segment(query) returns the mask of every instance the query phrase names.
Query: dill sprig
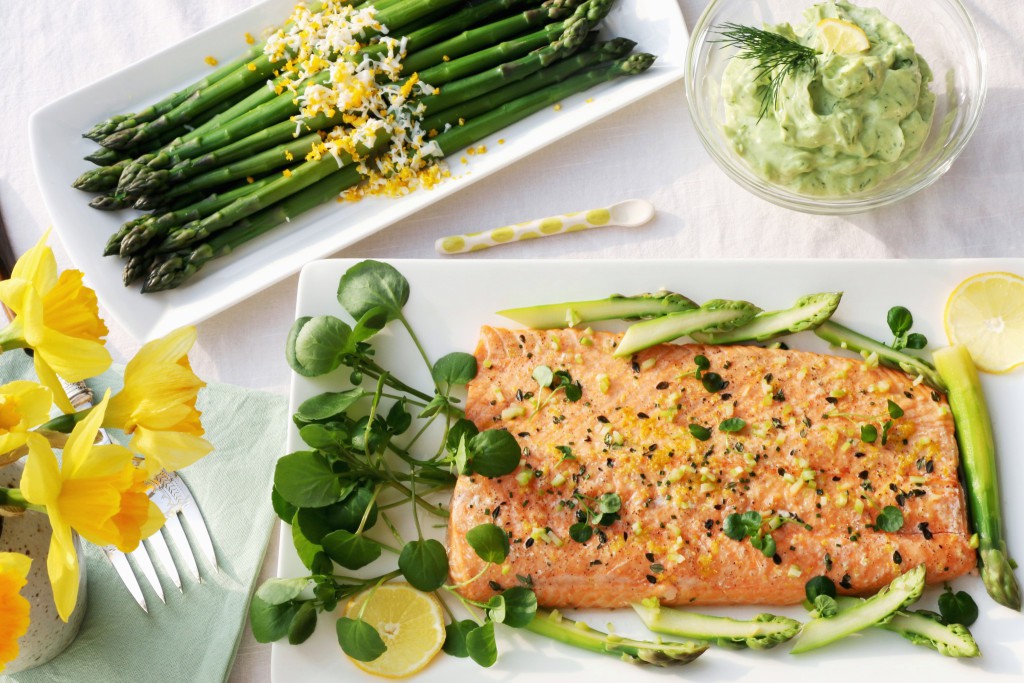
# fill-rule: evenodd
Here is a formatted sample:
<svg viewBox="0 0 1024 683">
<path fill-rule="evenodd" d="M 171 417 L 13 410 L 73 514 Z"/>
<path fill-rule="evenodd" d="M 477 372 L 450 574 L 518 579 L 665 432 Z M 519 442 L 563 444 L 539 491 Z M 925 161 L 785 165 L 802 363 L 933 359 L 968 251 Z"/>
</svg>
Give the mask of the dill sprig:
<svg viewBox="0 0 1024 683">
<path fill-rule="evenodd" d="M 757 79 L 770 74 L 770 83 L 762 95 L 762 105 L 758 121 L 771 109 L 777 106 L 778 93 L 782 83 L 788 76 L 804 68 L 808 68 L 812 66 L 818 53 L 813 49 L 770 31 L 733 23 L 724 23 L 717 28 L 717 33 L 723 37 L 713 42 L 723 43 L 723 47 L 729 46 L 739 48 L 738 57 L 757 63 Z"/>
</svg>

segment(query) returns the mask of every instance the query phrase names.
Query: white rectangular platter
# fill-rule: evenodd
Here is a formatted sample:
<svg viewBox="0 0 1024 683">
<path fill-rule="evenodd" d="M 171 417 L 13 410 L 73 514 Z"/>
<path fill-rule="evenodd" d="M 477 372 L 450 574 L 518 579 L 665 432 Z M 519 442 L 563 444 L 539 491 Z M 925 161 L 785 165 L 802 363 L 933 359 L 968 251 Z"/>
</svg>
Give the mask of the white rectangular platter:
<svg viewBox="0 0 1024 683">
<path fill-rule="evenodd" d="M 227 308 L 294 273 L 310 260 L 325 257 L 430 205 L 601 118 L 682 78 L 687 31 L 676 0 L 619 0 L 605 21 L 603 35 L 628 37 L 638 41 L 638 49 L 659 56 L 655 66 L 643 75 L 608 83 L 565 101 L 560 111 L 544 110 L 484 141 L 488 154 L 469 156 L 465 165 L 453 154 L 452 177 L 432 190 L 415 192 L 399 199 L 371 198 L 357 203 L 325 205 L 247 244 L 228 257 L 211 263 L 191 282 L 177 290 L 141 296 L 136 286 L 126 289 L 121 282 L 122 261 L 101 254 L 108 236 L 137 211 L 101 212 L 87 206 L 91 195 L 71 188 L 72 180 L 93 166 L 82 158 L 97 148 L 80 134 L 112 114 L 134 111 L 196 80 L 210 68 L 203 63 L 205 55 L 218 55 L 225 59 L 244 49 L 243 34 L 259 35 L 264 29 L 284 22 L 295 0 L 267 0 L 164 51 L 53 102 L 35 113 L 29 125 L 33 164 L 43 196 L 61 240 L 117 322 L 139 341 L 149 340 L 181 325 L 196 323 Z"/>
<path fill-rule="evenodd" d="M 1024 259 L 901 261 L 391 261 L 410 282 L 412 295 L 404 311 L 432 360 L 452 351 L 473 351 L 480 325 L 511 325 L 493 312 L 509 307 L 606 297 L 614 292 L 630 294 L 666 288 L 700 301 L 716 298 L 747 299 L 767 310 L 789 307 L 800 295 L 828 291 L 846 292 L 834 319 L 875 338 L 887 340 L 886 311 L 893 305 L 907 306 L 915 316 L 914 330 L 926 335 L 934 348 L 945 343 L 942 318 L 947 295 L 967 276 L 986 271 L 1010 271 L 1024 276 Z M 791 656 L 786 645 L 766 652 L 713 649 L 683 669 L 635 668 L 605 656 L 579 651 L 531 634 L 499 627 L 499 660 L 493 668 L 483 670 L 471 661 L 441 655 L 414 680 L 445 682 L 465 680 L 542 683 L 607 680 L 620 675 L 635 683 L 680 677 L 693 682 L 752 681 L 862 683 L 866 680 L 909 681 L 1018 680 L 1024 673 L 1024 616 L 993 603 L 976 575 L 957 580 L 955 587 L 970 592 L 982 612 L 972 630 L 983 653 L 982 658 L 968 662 L 952 660 L 884 631 L 868 631 L 807 655 Z M 1024 397 L 1024 371 L 982 378 L 995 426 L 1008 546 L 1018 560 L 1024 558 L 1024 502 L 1018 491 L 1024 483 L 1024 433 L 1018 426 Z M 374 680 L 349 663 L 337 645 L 333 618 L 322 614 L 316 634 L 302 646 L 274 643 L 271 679 L 277 683 Z M 302 269 L 296 316 L 334 315 L 347 318 L 335 297 L 340 276 L 357 260 L 316 261 Z M 406 334 L 391 328 L 376 343 L 378 363 L 417 387 L 431 386 L 428 374 Z M 314 379 L 292 376 L 291 413 L 304 400 L 322 392 L 347 388 L 347 371 L 339 370 L 329 376 Z M 629 612 L 579 612 L 595 628 L 611 622 L 623 636 L 652 637 Z M 295 554 L 288 525 L 282 527 L 279 576 L 296 577 L 308 574 Z M 827 345 L 809 332 L 786 339 L 793 348 L 828 353 Z M 706 613 L 751 617 L 763 608 L 701 608 Z M 935 610 L 940 589 L 929 589 L 918 606 Z M 288 452 L 305 448 L 293 427 L 289 433 Z M 774 612 L 807 619 L 801 608 L 772 608 Z M 433 536 L 443 540 L 444 529 L 434 529 Z"/>
</svg>

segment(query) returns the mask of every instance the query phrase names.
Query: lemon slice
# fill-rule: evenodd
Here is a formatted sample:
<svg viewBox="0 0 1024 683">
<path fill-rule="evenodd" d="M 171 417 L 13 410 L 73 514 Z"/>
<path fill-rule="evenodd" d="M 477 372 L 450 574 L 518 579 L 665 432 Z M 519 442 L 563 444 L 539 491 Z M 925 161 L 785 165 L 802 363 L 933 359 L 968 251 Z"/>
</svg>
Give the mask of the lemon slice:
<svg viewBox="0 0 1024 683">
<path fill-rule="evenodd" d="M 423 669 L 439 652 L 445 640 L 444 622 L 440 602 L 432 595 L 421 592 L 404 583 L 390 583 L 381 586 L 374 592 L 367 591 L 349 602 L 344 616 L 354 619 L 358 618 L 362 609 L 362 619 L 376 629 L 388 649 L 378 658 L 369 662 L 351 660 L 361 669 L 369 673 L 390 678 L 399 678 L 411 675 Z"/>
<path fill-rule="evenodd" d="M 865 32 L 857 25 L 843 20 L 832 18 L 827 18 L 819 21 L 817 25 L 819 37 L 824 51 L 829 53 L 846 54 L 864 52 L 870 49 L 870 42 Z"/>
<path fill-rule="evenodd" d="M 979 369 L 992 373 L 1005 373 L 1024 363 L 1024 278 L 1007 272 L 993 272 L 976 275 L 960 283 L 947 300 L 944 319 L 946 334 L 951 344 L 962 344 L 966 346 Z"/>
</svg>

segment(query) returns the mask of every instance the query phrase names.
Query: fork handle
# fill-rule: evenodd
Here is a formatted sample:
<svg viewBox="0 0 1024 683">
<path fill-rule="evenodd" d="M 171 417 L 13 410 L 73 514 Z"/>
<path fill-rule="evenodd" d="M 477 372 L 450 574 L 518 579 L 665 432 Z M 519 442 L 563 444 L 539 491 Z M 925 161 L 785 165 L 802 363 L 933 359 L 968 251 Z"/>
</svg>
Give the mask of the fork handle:
<svg viewBox="0 0 1024 683">
<path fill-rule="evenodd" d="M 84 381 L 74 382 L 70 382 L 58 377 L 59 381 L 67 396 L 69 401 L 73 407 L 80 410 L 90 407 L 93 403 L 94 395 L 93 391 L 88 387 Z"/>
</svg>

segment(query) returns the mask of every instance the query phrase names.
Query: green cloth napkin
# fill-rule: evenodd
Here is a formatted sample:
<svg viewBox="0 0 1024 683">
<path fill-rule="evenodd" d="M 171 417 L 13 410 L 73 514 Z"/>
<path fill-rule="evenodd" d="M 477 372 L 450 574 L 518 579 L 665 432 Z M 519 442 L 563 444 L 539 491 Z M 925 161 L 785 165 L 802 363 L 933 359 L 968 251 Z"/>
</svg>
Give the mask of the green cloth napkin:
<svg viewBox="0 0 1024 683">
<path fill-rule="evenodd" d="M 10 676 L 0 675 L 1 683 L 77 683 L 97 681 L 221 681 L 228 676 L 243 629 L 252 588 L 262 564 L 274 522 L 270 498 L 274 463 L 284 450 L 287 404 L 283 397 L 221 384 L 211 384 L 199 394 L 199 406 L 208 438 L 216 450 L 181 473 L 191 489 L 207 523 L 216 551 L 220 571 L 216 573 L 198 551 L 194 552 L 203 582 L 197 585 L 182 564 L 178 563 L 184 594 L 180 593 L 156 562 L 167 602 L 164 606 L 140 573 L 139 578 L 150 612 L 147 616 L 134 601 L 100 549 L 86 543 L 88 596 L 86 617 L 78 637 L 65 652 L 47 664 Z M 26 354 L 10 352 L 0 356 L 0 383 L 34 376 Z M 90 382 L 98 401 L 109 386 L 116 391 L 122 384 L 121 372 L 110 371 Z M 179 556 L 172 542 L 168 540 L 173 555 Z"/>
</svg>

